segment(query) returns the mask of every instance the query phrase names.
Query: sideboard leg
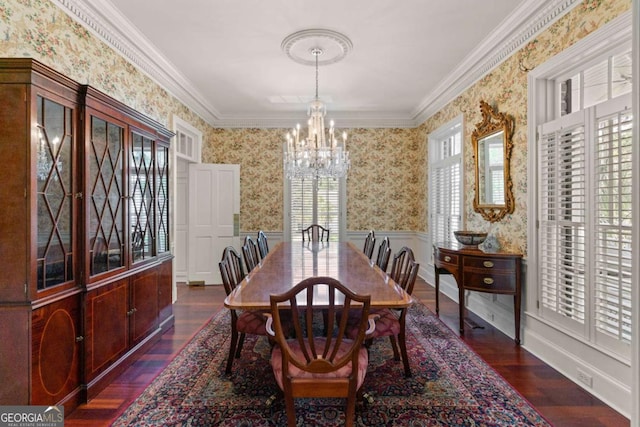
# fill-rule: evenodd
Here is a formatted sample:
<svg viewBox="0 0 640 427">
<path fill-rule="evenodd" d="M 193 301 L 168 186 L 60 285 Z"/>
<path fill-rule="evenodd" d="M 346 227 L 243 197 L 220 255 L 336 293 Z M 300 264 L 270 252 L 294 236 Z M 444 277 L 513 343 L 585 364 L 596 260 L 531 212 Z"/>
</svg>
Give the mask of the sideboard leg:
<svg viewBox="0 0 640 427">
<path fill-rule="evenodd" d="M 464 292 L 464 287 L 459 285 L 458 284 L 459 296 L 459 324 L 460 336 L 464 335 L 464 315 L 465 311 Z"/>
<path fill-rule="evenodd" d="M 521 345 L 520 336 L 520 325 L 521 297 L 519 293 L 514 294 L 514 305 L 515 327 L 515 341 L 517 345 Z"/>
<path fill-rule="evenodd" d="M 439 315 L 439 283 L 440 281 L 439 276 L 439 272 L 437 267 L 434 267 L 435 273 L 435 305 L 436 315 Z"/>
</svg>

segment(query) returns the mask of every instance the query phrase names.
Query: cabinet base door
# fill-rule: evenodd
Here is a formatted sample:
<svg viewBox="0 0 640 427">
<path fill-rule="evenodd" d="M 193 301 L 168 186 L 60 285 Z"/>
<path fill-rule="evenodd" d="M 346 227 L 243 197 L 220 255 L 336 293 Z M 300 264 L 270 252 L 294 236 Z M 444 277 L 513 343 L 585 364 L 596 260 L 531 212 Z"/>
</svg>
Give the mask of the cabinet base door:
<svg viewBox="0 0 640 427">
<path fill-rule="evenodd" d="M 32 384 L 31 405 L 53 405 L 68 399 L 71 394 L 79 395 L 80 375 L 79 347 L 82 340 L 80 333 L 80 295 L 76 294 L 33 311 L 32 316 Z"/>
<path fill-rule="evenodd" d="M 90 382 L 128 351 L 129 323 L 128 305 L 129 297 L 128 279 L 124 279 L 87 293 L 86 310 L 85 368 L 86 380 Z"/>
<path fill-rule="evenodd" d="M 153 331 L 158 328 L 158 269 L 154 268 L 132 276 L 131 281 L 131 321 L 132 345 L 135 345 L 141 341 Z"/>
</svg>

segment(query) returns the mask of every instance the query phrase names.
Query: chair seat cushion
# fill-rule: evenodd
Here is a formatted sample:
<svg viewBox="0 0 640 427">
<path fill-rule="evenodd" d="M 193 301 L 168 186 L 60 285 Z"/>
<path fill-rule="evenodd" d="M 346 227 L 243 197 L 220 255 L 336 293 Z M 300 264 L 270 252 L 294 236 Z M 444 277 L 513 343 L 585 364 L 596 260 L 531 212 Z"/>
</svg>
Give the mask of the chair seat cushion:
<svg viewBox="0 0 640 427">
<path fill-rule="evenodd" d="M 379 309 L 371 310 L 370 314 L 375 314 L 379 316 L 375 323 L 375 328 L 374 332 L 366 336 L 365 339 L 371 339 L 386 336 L 397 336 L 400 332 L 400 323 L 397 316 L 389 309 Z M 358 335 L 360 318 L 352 312 L 350 312 L 346 332 L 346 336 L 353 339 Z"/>
<path fill-rule="evenodd" d="M 347 378 L 351 373 L 352 367 L 350 362 L 338 370 L 330 373 L 312 373 L 304 371 L 293 365 L 289 365 L 289 374 L 295 378 L 316 378 L 320 379 L 333 378 Z M 279 346 L 275 346 L 271 355 L 271 363 L 277 383 L 281 389 L 283 389 L 282 372 L 282 352 Z M 358 362 L 357 389 L 359 389 L 363 382 L 365 377 L 368 363 L 368 351 L 363 347 L 359 349 Z M 345 354 L 352 345 L 352 340 L 344 339 L 338 352 L 338 357 Z M 298 341 L 290 340 L 289 345 L 292 352 L 300 357 L 303 357 Z M 326 338 L 321 337 L 315 339 L 316 348 L 322 348 L 325 344 Z"/>
<path fill-rule="evenodd" d="M 236 323 L 236 327 L 238 332 L 242 333 L 258 335 L 267 335 L 266 328 L 266 318 L 261 311 L 248 310 L 238 313 L 238 318 Z"/>
<path fill-rule="evenodd" d="M 236 325 L 238 332 L 247 334 L 262 335 L 267 335 L 266 326 L 267 317 L 265 316 L 263 311 L 257 310 L 248 310 L 246 311 L 237 311 L 238 317 Z M 284 312 L 286 313 L 281 313 L 281 321 L 284 329 L 287 331 L 291 328 L 291 318 L 290 313 Z"/>
</svg>

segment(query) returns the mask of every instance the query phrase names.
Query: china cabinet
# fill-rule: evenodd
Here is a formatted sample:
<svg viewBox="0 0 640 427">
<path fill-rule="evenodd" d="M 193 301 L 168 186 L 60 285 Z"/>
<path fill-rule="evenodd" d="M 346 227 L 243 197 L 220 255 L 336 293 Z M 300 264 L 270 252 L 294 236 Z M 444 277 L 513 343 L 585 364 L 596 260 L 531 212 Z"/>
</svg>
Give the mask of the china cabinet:
<svg viewBox="0 0 640 427">
<path fill-rule="evenodd" d="M 25 58 L 0 59 L 0 156 L 5 164 L 0 169 L 0 196 L 2 211 L 0 218 L 0 255 L 3 267 L 0 283 L 0 338 L 4 344 L 0 349 L 0 377 L 11 379 L 0 390 L 0 405 L 44 405 L 63 404 L 69 409 L 92 397 L 173 323 L 171 287 L 172 258 L 169 249 L 169 141 L 172 134 L 158 123 L 89 86 L 79 84 L 34 60 Z"/>
</svg>

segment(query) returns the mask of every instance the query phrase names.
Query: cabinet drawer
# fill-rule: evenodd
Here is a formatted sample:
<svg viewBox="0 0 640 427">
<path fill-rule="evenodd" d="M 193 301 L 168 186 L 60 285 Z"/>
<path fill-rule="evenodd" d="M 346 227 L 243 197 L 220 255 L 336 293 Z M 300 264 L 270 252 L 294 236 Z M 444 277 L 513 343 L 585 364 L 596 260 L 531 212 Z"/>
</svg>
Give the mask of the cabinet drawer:
<svg viewBox="0 0 640 427">
<path fill-rule="evenodd" d="M 475 271 L 464 271 L 463 275 L 464 285 L 465 289 L 489 292 L 510 293 L 516 293 L 516 284 L 515 275 L 511 274 L 491 274 Z"/>
<path fill-rule="evenodd" d="M 443 268 L 450 267 L 457 269 L 459 261 L 459 255 L 441 251 L 436 249 L 434 258 L 436 265 Z"/>
<path fill-rule="evenodd" d="M 490 275 L 492 271 L 498 270 L 512 272 L 516 269 L 516 258 L 502 258 L 480 257 L 467 257 L 469 256 L 463 258 L 463 268 L 465 271 L 469 268 L 486 270 Z"/>
</svg>

